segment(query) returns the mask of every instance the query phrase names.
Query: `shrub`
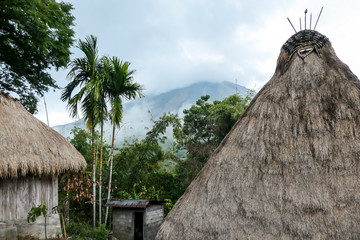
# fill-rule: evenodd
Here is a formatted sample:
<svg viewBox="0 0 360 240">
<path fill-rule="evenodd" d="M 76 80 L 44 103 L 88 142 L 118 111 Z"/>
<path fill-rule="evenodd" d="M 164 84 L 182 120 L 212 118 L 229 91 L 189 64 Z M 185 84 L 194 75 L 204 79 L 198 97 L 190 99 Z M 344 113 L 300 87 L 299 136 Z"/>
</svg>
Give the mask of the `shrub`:
<svg viewBox="0 0 360 240">
<path fill-rule="evenodd" d="M 108 231 L 106 228 L 105 224 L 101 224 L 93 230 L 92 226 L 86 223 L 70 222 L 67 225 L 67 231 L 70 236 L 72 236 L 73 239 L 82 240 L 94 239 L 95 240 L 106 240 L 108 235 Z"/>
</svg>

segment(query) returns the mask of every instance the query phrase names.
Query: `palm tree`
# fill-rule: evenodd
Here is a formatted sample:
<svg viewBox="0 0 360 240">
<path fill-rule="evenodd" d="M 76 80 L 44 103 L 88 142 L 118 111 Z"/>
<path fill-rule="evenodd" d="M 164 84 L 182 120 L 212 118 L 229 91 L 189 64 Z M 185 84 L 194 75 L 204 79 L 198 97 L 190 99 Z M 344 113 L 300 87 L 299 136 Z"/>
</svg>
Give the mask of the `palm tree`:
<svg viewBox="0 0 360 240">
<path fill-rule="evenodd" d="M 95 133 L 95 127 L 97 123 L 97 113 L 98 105 L 96 101 L 96 93 L 94 88 L 94 84 L 98 79 L 99 64 L 97 42 L 97 38 L 91 35 L 86 37 L 85 41 L 79 40 L 77 46 L 85 55 L 83 58 L 77 58 L 70 62 L 70 66 L 71 68 L 67 76 L 71 81 L 64 89 L 61 96 L 61 101 L 68 101 L 67 107 L 72 117 L 77 117 L 80 109 L 85 119 L 86 125 L 91 132 L 93 157 L 92 163 L 93 167 L 92 176 L 93 174 L 93 226 L 95 229 L 96 219 L 96 175 L 95 177 L 96 169 Z M 76 88 L 80 88 L 79 92 L 73 95 Z"/>
<path fill-rule="evenodd" d="M 104 131 L 103 128 L 105 119 L 108 114 L 106 100 L 107 102 L 107 95 L 109 91 L 108 80 L 110 77 L 111 66 L 109 64 L 106 57 L 102 57 L 100 61 L 99 78 L 93 86 L 94 86 L 96 102 L 97 102 L 96 120 L 100 125 L 100 151 L 99 174 L 99 223 L 103 222 L 102 221 L 102 177 L 103 155 L 103 135 Z"/>
<path fill-rule="evenodd" d="M 129 70 L 130 62 L 123 62 L 116 57 L 106 59 L 110 67 L 109 69 L 108 76 L 109 76 L 107 85 L 109 88 L 107 93 L 110 100 L 111 108 L 111 122 L 113 127 L 112 136 L 112 141 L 110 159 L 110 168 L 109 179 L 108 194 L 107 199 L 110 199 L 111 191 L 112 178 L 113 158 L 114 153 L 115 131 L 118 126 L 119 129 L 122 119 L 123 115 L 122 100 L 128 100 L 135 99 L 136 96 L 143 97 L 143 90 L 142 86 L 135 82 L 133 82 L 133 75 L 135 72 L 135 70 Z M 106 209 L 105 221 L 105 225 L 108 217 L 108 206 Z"/>
</svg>

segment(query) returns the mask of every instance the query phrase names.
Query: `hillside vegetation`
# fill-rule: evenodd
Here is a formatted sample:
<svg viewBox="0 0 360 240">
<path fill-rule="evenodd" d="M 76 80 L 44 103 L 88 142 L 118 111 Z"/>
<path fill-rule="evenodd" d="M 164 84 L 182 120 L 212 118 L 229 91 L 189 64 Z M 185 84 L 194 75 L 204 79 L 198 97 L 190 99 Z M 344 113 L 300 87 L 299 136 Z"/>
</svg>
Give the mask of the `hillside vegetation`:
<svg viewBox="0 0 360 240">
<path fill-rule="evenodd" d="M 151 119 L 157 120 L 165 112 L 169 112 L 183 117 L 183 110 L 192 106 L 200 96 L 208 94 L 211 96 L 211 101 L 222 100 L 227 97 L 238 92 L 241 96 L 245 96 L 249 90 L 242 86 L 237 86 L 233 83 L 224 81 L 220 83 L 202 82 L 196 83 L 186 87 L 176 89 L 157 95 L 146 95 L 145 98 L 141 98 L 133 100 L 124 104 L 124 116 L 121 128 L 117 133 L 115 145 L 119 147 L 126 141 L 130 141 L 133 139 L 141 138 L 145 137 L 147 130 L 152 127 L 152 123 Z M 75 127 L 86 129 L 83 119 L 68 124 L 55 126 L 52 128 L 67 138 L 72 138 L 71 130 Z M 111 136 L 112 128 L 110 123 L 106 122 L 104 126 L 105 132 L 104 138 L 107 142 L 111 142 Z"/>
</svg>

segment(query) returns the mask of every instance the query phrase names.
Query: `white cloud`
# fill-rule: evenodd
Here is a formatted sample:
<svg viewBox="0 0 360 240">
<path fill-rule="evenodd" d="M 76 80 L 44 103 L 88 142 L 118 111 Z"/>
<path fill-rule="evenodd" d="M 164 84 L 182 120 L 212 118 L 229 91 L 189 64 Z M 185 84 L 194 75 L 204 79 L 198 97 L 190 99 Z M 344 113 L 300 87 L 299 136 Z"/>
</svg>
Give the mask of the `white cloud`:
<svg viewBox="0 0 360 240">
<path fill-rule="evenodd" d="M 313 27 L 322 5 L 324 9 L 317 30 L 329 37 L 339 58 L 351 67 L 352 72 L 360 74 L 360 65 L 357 60 L 360 50 L 356 44 L 360 34 L 357 28 L 360 17 L 358 13 L 360 2 L 354 0 L 350 1 L 324 0 L 317 1 L 303 0 L 288 1 L 284 0 L 265 1 L 235 0 L 214 1 L 206 0 L 179 0 L 169 1 L 161 0 L 117 1 L 113 0 L 105 2 L 74 0 L 74 14 L 76 18 L 75 32 L 77 37 L 83 38 L 87 35 L 92 34 L 98 37 L 100 54 L 115 56 L 132 62 L 132 67 L 137 70 L 134 80 L 145 86 L 147 93 L 158 93 L 200 81 L 233 81 L 237 79 L 238 83 L 250 88 L 259 88 L 269 80 L 274 72 L 281 46 L 294 33 L 286 18 L 290 18 L 296 29 L 299 29 L 299 16 L 304 20 L 304 10 L 308 8 L 308 25 L 311 12 Z M 46 94 L 51 117 L 50 124 L 61 124 L 71 121 L 65 108 L 66 104 L 60 101 L 60 90 Z M 62 87 L 69 83 L 65 80 L 66 70 L 55 78 Z M 39 106 L 39 118 L 43 119 L 44 113 L 43 106 Z M 74 51 L 77 57 L 80 52 Z"/>
<path fill-rule="evenodd" d="M 50 110 L 48 114 L 49 124 L 51 126 L 61 125 L 73 122 L 77 120 L 79 119 L 74 119 L 70 117 L 69 116 L 66 112 L 62 111 L 56 111 Z M 41 111 L 41 114 L 36 115 L 37 118 L 46 124 L 47 124 L 47 117 L 45 112 Z"/>
<path fill-rule="evenodd" d="M 212 50 L 209 46 L 208 47 L 206 42 L 196 41 L 188 39 L 184 39 L 179 42 L 179 43 L 181 50 L 182 54 L 181 54 L 185 59 L 191 61 L 193 65 L 194 64 L 209 63 L 217 64 L 223 62 L 224 58 L 224 56 L 215 52 L 213 48 Z"/>
</svg>

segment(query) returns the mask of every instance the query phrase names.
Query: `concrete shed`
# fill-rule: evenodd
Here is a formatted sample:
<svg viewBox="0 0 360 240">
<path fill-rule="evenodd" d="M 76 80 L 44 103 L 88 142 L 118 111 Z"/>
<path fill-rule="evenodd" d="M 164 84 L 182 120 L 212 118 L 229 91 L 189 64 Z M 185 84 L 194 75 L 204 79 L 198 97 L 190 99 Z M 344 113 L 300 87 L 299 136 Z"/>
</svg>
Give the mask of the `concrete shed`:
<svg viewBox="0 0 360 240">
<path fill-rule="evenodd" d="M 137 200 L 127 199 L 110 199 L 106 205 L 113 208 L 113 236 L 119 239 L 126 240 L 154 240 L 159 228 L 163 221 L 164 210 L 163 206 L 165 202 L 160 201 L 146 200 L 141 199 Z"/>
</svg>

